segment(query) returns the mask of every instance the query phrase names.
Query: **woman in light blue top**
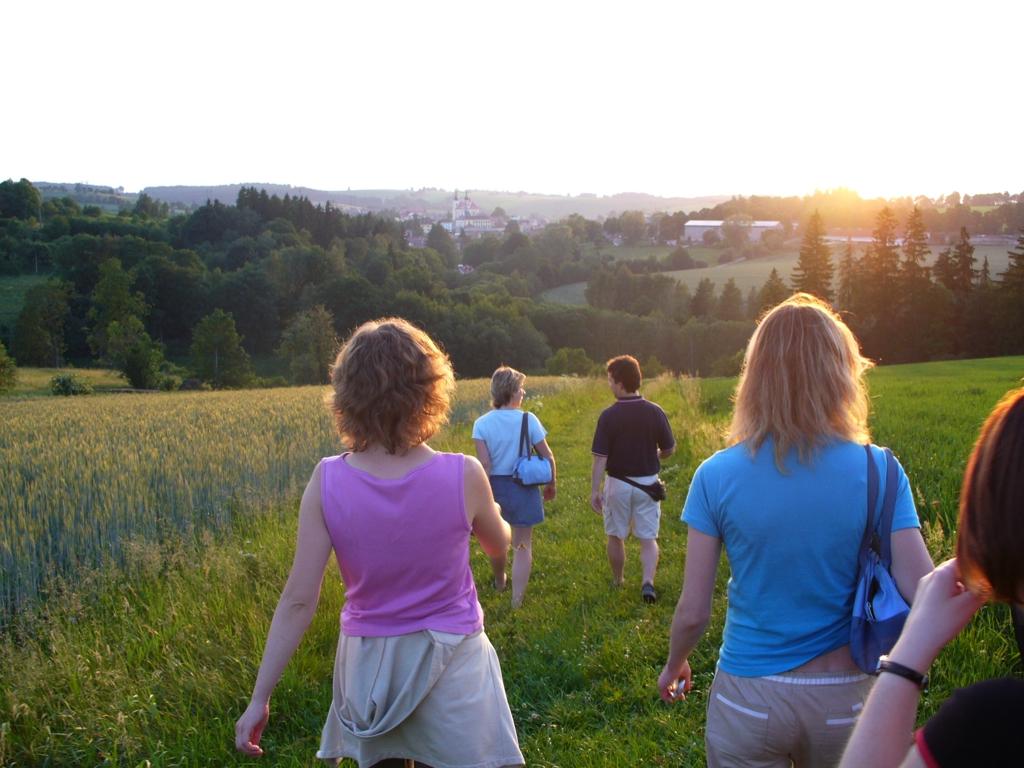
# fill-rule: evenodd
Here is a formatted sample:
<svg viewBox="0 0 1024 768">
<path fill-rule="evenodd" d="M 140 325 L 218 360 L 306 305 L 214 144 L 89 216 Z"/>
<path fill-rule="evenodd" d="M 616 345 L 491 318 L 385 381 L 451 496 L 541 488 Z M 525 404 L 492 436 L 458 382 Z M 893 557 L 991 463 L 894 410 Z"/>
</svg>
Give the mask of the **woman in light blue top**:
<svg viewBox="0 0 1024 768">
<path fill-rule="evenodd" d="M 884 483 L 885 464 L 882 452 L 873 446 L 866 454 L 868 403 L 864 375 L 872 363 L 862 357 L 852 332 L 827 304 L 807 294 L 798 294 L 767 312 L 749 342 L 737 389 L 728 447 L 703 462 L 693 477 L 682 516 L 689 527 L 683 589 L 672 624 L 669 655 L 657 685 L 664 701 L 681 700 L 692 685 L 689 659 L 709 621 L 717 565 L 724 545 L 731 569 L 725 630 L 714 682 L 709 693 L 705 742 L 709 766 L 824 766 L 836 764 L 873 680 L 859 671 L 849 653 L 850 625 L 860 542 L 867 520 L 867 460 L 874 460 Z M 891 539 L 894 575 L 902 595 L 911 601 L 919 578 L 932 569 L 905 473 L 899 468 Z"/>
<path fill-rule="evenodd" d="M 512 569 L 512 605 L 516 608 L 522 604 L 532 567 L 532 527 L 543 521 L 545 512 L 538 487 L 523 487 L 513 481 L 512 476 L 515 463 L 520 454 L 520 438 L 524 412 L 521 407 L 525 392 L 525 375 L 511 367 L 501 366 L 492 374 L 491 391 L 493 409 L 475 421 L 472 434 L 478 458 L 488 474 L 495 499 L 500 506 L 502 516 L 512 528 L 512 546 L 514 551 Z M 549 501 L 555 499 L 556 489 L 555 459 L 546 439 L 546 431 L 534 414 L 527 413 L 528 439 L 539 455 L 547 459 L 552 465 L 552 481 L 544 486 L 543 499 Z M 506 556 L 492 558 L 495 588 L 501 592 L 506 586 Z"/>
</svg>

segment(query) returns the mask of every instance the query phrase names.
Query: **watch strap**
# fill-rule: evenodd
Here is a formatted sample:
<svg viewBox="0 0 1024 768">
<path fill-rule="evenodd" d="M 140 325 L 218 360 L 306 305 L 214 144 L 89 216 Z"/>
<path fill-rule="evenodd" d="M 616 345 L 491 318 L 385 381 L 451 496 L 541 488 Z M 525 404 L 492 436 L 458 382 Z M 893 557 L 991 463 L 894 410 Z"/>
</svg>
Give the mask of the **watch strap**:
<svg viewBox="0 0 1024 768">
<path fill-rule="evenodd" d="M 927 690 L 929 681 L 928 675 L 917 671 L 909 667 L 894 661 L 884 655 L 879 658 L 876 674 L 886 672 L 903 678 L 915 684 L 923 691 Z"/>
</svg>

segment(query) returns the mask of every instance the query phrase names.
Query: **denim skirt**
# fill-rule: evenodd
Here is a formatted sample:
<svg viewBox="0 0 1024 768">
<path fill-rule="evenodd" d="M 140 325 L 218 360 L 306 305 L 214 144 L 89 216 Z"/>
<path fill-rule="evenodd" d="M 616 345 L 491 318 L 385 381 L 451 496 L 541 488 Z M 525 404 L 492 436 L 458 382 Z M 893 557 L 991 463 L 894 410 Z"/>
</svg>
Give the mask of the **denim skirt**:
<svg viewBox="0 0 1024 768">
<path fill-rule="evenodd" d="M 544 510 L 540 486 L 525 487 L 515 483 L 510 475 L 492 475 L 489 479 L 496 502 L 500 505 L 502 518 L 512 527 L 531 527 L 544 521 Z"/>
</svg>

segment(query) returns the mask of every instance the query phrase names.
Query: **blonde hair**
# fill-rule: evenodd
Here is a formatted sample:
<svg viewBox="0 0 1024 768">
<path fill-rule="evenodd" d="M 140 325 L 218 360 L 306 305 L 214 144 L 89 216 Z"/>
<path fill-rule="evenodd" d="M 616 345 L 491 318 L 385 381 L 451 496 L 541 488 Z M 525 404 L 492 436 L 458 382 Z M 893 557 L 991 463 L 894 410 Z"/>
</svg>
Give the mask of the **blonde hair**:
<svg viewBox="0 0 1024 768">
<path fill-rule="evenodd" d="M 867 424 L 868 404 L 865 374 L 874 364 L 861 355 L 858 343 L 852 332 L 827 303 L 807 293 L 798 293 L 768 311 L 759 322 L 748 344 L 734 398 L 735 408 L 728 436 L 730 445 L 744 442 L 754 454 L 768 437 L 773 439 L 776 465 L 784 472 L 784 457 L 795 446 L 800 461 L 805 464 L 823 443 L 833 438 L 866 443 L 870 438 Z"/>
<path fill-rule="evenodd" d="M 403 319 L 391 317 L 365 323 L 353 332 L 340 351 L 330 373 L 333 390 L 328 402 L 338 433 L 353 451 L 361 451 L 379 443 L 391 454 L 419 445 L 434 435 L 448 419 L 455 378 L 448 357 L 425 332 Z"/>
<path fill-rule="evenodd" d="M 526 375 L 510 367 L 502 365 L 492 373 L 490 389 L 493 407 L 497 409 L 510 403 L 514 396 L 525 380 Z"/>
</svg>

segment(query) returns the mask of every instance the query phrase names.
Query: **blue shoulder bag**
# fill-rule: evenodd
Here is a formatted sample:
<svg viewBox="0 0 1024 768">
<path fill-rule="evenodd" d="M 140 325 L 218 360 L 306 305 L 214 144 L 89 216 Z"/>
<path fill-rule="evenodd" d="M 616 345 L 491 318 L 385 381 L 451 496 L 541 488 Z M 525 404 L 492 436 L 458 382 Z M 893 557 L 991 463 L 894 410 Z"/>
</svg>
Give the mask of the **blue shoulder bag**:
<svg viewBox="0 0 1024 768">
<path fill-rule="evenodd" d="M 528 412 L 523 413 L 519 447 L 519 457 L 515 463 L 512 477 L 513 481 L 522 486 L 534 486 L 545 485 L 551 482 L 553 477 L 551 464 L 547 459 L 535 454 L 528 433 Z"/>
<path fill-rule="evenodd" d="M 854 598 L 851 627 L 850 646 L 853 659 L 862 671 L 873 674 L 877 671 L 878 657 L 889 652 L 898 638 L 910 609 L 900 593 L 891 573 L 891 536 L 898 476 L 895 458 L 888 448 L 883 449 L 886 462 L 885 492 L 878 521 L 873 525 L 878 494 L 878 471 L 871 452 L 871 446 L 867 444 L 868 511 L 866 527 L 859 550 L 859 570 Z"/>
</svg>

